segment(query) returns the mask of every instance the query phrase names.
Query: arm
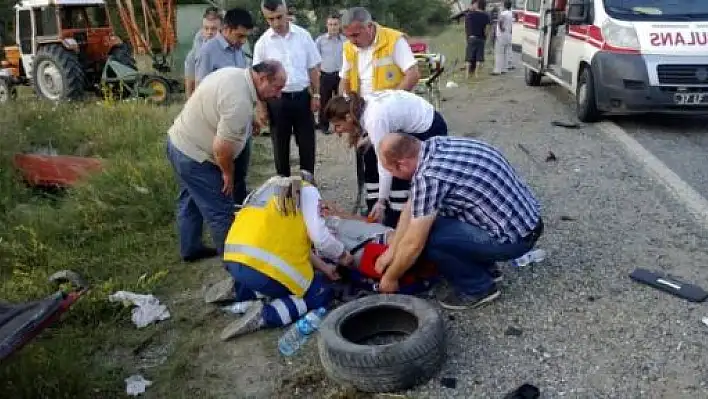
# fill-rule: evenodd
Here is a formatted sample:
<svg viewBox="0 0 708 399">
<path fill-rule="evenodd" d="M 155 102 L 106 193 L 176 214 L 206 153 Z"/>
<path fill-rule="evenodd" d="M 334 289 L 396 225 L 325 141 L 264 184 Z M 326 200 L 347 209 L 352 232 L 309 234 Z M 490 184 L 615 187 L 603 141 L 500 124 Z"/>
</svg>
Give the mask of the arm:
<svg viewBox="0 0 708 399">
<path fill-rule="evenodd" d="M 393 251 L 393 257 L 383 276 L 389 281 L 396 281 L 411 267 L 423 250 L 443 199 L 451 189 L 448 183 L 432 178 L 421 175 L 415 177 L 411 189 L 411 198 L 404 208 L 404 212 L 397 228 L 392 245 Z"/>
<path fill-rule="evenodd" d="M 310 80 L 310 85 L 311 93 L 314 98 L 319 98 L 320 88 L 320 66 L 322 59 L 316 44 L 308 34 L 307 37 L 307 63 Z"/>
<path fill-rule="evenodd" d="M 213 64 L 211 59 L 208 45 L 204 45 L 196 52 L 195 63 L 195 87 L 198 86 L 205 77 L 214 70 Z"/>
<path fill-rule="evenodd" d="M 403 36 L 396 41 L 394 49 L 393 58 L 396 65 L 404 72 L 404 76 L 399 85 L 398 89 L 409 91 L 413 89 L 417 85 L 420 78 L 420 75 L 417 61 L 408 43 Z"/>
<path fill-rule="evenodd" d="M 242 100 L 243 94 L 238 92 L 238 85 L 229 85 L 219 88 L 217 95 L 217 111 L 219 119 L 217 127 L 216 135 L 213 142 L 214 158 L 217 165 L 225 176 L 233 176 L 234 162 L 234 158 L 242 150 L 247 138 L 248 127 L 252 114 L 252 106 L 249 101 Z"/>
<path fill-rule="evenodd" d="M 193 48 L 187 55 L 185 59 L 184 70 L 185 92 L 187 100 L 191 95 L 195 88 L 195 72 L 196 66 L 195 51 Z"/>
<path fill-rule="evenodd" d="M 343 57 L 341 69 L 339 73 L 340 81 L 338 92 L 341 95 L 349 94 L 351 92 L 351 88 L 350 83 L 348 77 L 348 73 L 351 67 L 343 52 L 342 58 Z"/>
<path fill-rule="evenodd" d="M 314 187 L 303 187 L 301 191 L 301 208 L 308 234 L 314 245 L 317 250 L 327 257 L 334 260 L 339 259 L 346 253 L 344 245 L 333 236 L 327 227 L 324 218 L 320 217 L 319 206 L 321 199 L 319 191 Z"/>
<path fill-rule="evenodd" d="M 403 210 L 408 212 L 407 224 L 401 238 L 398 234 L 394 234 L 394 241 L 397 241 L 393 260 L 384 275 L 385 278 L 394 281 L 399 279 L 415 262 L 422 252 L 437 214 L 434 212 L 426 216 L 418 218 L 411 218 L 410 211 L 410 206 Z"/>
</svg>

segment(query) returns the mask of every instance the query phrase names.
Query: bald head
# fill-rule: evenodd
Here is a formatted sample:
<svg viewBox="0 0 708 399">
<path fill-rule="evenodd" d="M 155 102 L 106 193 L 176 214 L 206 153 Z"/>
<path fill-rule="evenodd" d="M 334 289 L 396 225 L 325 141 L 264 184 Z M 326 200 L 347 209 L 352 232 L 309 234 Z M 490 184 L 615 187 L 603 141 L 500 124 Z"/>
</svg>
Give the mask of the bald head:
<svg viewBox="0 0 708 399">
<path fill-rule="evenodd" d="M 389 133 L 379 142 L 379 155 L 382 165 L 395 177 L 405 180 L 410 180 L 417 167 L 418 160 L 421 147 L 421 143 L 418 139 L 411 135 L 399 133 Z"/>
</svg>

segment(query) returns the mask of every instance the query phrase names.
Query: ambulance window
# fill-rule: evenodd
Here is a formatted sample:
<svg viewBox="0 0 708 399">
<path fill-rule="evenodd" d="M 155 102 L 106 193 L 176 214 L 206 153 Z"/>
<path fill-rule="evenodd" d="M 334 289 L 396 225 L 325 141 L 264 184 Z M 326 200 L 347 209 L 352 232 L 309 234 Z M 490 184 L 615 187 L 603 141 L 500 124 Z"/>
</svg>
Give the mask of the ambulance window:
<svg viewBox="0 0 708 399">
<path fill-rule="evenodd" d="M 541 0 L 527 0 L 526 3 L 526 9 L 527 11 L 536 12 L 540 12 L 541 4 Z"/>
</svg>

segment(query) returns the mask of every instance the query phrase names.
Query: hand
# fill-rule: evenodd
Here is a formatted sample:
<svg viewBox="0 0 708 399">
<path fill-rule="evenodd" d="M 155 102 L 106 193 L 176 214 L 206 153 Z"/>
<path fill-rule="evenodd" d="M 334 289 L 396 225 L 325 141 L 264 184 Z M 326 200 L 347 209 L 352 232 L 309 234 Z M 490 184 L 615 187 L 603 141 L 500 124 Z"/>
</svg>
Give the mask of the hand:
<svg viewBox="0 0 708 399">
<path fill-rule="evenodd" d="M 356 145 L 357 151 L 363 151 L 367 150 L 370 145 L 371 147 L 371 142 L 369 137 L 367 135 L 367 137 L 360 139 Z"/>
<path fill-rule="evenodd" d="M 254 121 L 261 128 L 268 126 L 268 113 L 267 109 L 265 105 L 257 105 L 256 110 Z"/>
<path fill-rule="evenodd" d="M 390 246 L 385 252 L 378 257 L 375 263 L 375 271 L 379 274 L 383 274 L 385 270 L 389 267 L 393 260 L 393 252 Z"/>
<path fill-rule="evenodd" d="M 222 176 L 223 182 L 222 193 L 228 196 L 229 196 L 233 195 L 234 184 L 233 180 L 233 176 L 229 175 L 231 174 L 223 173 Z"/>
<path fill-rule="evenodd" d="M 323 272 L 327 277 L 329 280 L 334 281 L 341 279 L 341 277 L 338 272 L 336 266 L 332 265 L 328 265 L 328 267 L 324 268 Z"/>
<path fill-rule="evenodd" d="M 345 267 L 352 267 L 355 261 L 354 257 L 347 251 L 345 250 L 340 257 L 338 261 L 340 265 L 344 266 Z"/>
<path fill-rule="evenodd" d="M 379 284 L 378 291 L 384 293 L 394 293 L 398 291 L 399 289 L 398 281 L 396 280 L 390 280 L 385 276 L 380 280 Z"/>
<path fill-rule="evenodd" d="M 342 217 L 345 213 L 340 209 L 333 203 L 328 202 L 323 200 L 319 201 L 319 209 L 321 217 L 331 217 L 333 216 L 338 217 Z"/>
<path fill-rule="evenodd" d="M 252 123 L 252 136 L 259 136 L 261 133 L 261 125 L 254 119 Z"/>
<path fill-rule="evenodd" d="M 318 112 L 320 109 L 321 104 L 320 103 L 320 99 L 319 97 L 315 97 L 313 96 L 311 100 L 311 111 L 314 112 Z"/>
<path fill-rule="evenodd" d="M 368 216 L 368 220 L 376 222 L 381 222 L 383 219 L 386 208 L 385 202 L 381 201 L 377 201 L 372 208 L 372 209 Z"/>
</svg>

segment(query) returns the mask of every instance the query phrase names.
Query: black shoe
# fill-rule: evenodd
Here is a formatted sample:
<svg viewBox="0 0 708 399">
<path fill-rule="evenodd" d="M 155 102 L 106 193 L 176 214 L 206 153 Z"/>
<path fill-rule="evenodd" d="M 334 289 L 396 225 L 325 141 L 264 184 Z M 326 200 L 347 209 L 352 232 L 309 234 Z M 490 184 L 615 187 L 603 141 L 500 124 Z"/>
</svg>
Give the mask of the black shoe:
<svg viewBox="0 0 708 399">
<path fill-rule="evenodd" d="M 210 258 L 214 257 L 218 255 L 218 251 L 214 248 L 204 247 L 193 254 L 186 256 L 182 258 L 184 262 L 191 263 Z"/>
<path fill-rule="evenodd" d="M 500 283 L 503 279 L 503 274 L 501 270 L 497 264 L 493 265 L 490 269 L 489 267 L 488 273 L 489 272 L 492 278 L 495 283 Z"/>
<path fill-rule="evenodd" d="M 479 307 L 492 301 L 500 296 L 500 292 L 494 285 L 490 289 L 483 293 L 471 296 L 465 295 L 459 295 L 452 291 L 442 299 L 438 300 L 439 304 L 444 308 L 450 310 L 457 310 L 474 309 Z"/>
</svg>

